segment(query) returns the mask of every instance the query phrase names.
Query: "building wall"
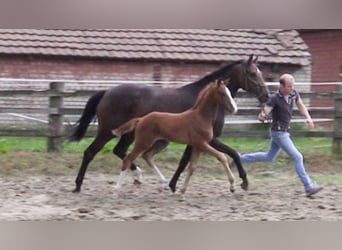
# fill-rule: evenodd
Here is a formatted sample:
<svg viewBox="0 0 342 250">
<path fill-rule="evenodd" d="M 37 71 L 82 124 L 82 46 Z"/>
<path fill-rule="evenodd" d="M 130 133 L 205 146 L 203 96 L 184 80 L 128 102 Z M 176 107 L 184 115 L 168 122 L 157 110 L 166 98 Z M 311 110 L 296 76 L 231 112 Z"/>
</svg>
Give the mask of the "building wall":
<svg viewBox="0 0 342 250">
<path fill-rule="evenodd" d="M 21 78 L 44 79 L 90 80 L 121 80 L 154 81 L 152 80 L 191 82 L 218 68 L 220 64 L 198 64 L 176 63 L 166 63 L 142 61 L 114 61 L 97 59 L 97 60 L 92 59 L 58 58 L 49 58 L 26 56 L 1 56 L 0 63 L 0 77 L 5 78 Z"/>
<path fill-rule="evenodd" d="M 342 30 L 319 30 L 317 31 L 309 31 L 301 32 L 301 36 L 307 45 L 312 56 L 312 82 L 333 82 L 340 81 L 339 75 L 342 71 Z"/>
<path fill-rule="evenodd" d="M 301 36 L 309 48 L 312 58 L 312 72 L 311 74 L 312 82 L 317 83 L 337 82 L 341 81 L 340 74 L 342 71 L 342 30 L 305 30 L 300 32 Z M 310 104 L 314 107 L 333 107 L 335 102 L 331 99 L 312 99 Z M 312 91 L 316 92 L 325 91 L 330 91 L 332 92 L 337 90 L 337 86 L 334 84 L 329 85 L 326 84 L 322 85 L 312 85 Z M 332 126 L 332 123 L 321 124 L 327 126 Z"/>
</svg>

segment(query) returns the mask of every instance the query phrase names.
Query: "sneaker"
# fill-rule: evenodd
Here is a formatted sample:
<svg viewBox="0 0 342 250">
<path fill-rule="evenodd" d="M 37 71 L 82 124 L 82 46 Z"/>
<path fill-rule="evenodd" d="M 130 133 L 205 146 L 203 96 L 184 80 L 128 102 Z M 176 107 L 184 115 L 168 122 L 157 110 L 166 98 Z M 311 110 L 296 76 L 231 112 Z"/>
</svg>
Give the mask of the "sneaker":
<svg viewBox="0 0 342 250">
<path fill-rule="evenodd" d="M 306 196 L 309 197 L 310 197 L 323 189 L 323 187 L 319 186 L 315 186 L 314 188 L 313 186 L 310 190 L 306 191 Z"/>
</svg>

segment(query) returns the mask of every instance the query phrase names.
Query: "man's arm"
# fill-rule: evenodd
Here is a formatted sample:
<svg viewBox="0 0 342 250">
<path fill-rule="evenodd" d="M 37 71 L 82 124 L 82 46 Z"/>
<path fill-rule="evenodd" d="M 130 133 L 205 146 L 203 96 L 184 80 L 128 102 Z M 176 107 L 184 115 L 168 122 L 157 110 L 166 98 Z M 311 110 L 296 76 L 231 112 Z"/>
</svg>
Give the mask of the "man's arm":
<svg viewBox="0 0 342 250">
<path fill-rule="evenodd" d="M 314 124 L 310 115 L 305 105 L 300 97 L 299 97 L 298 101 L 296 103 L 298 109 L 301 115 L 303 115 L 305 119 L 305 122 L 310 129 L 312 129 L 314 128 Z"/>
</svg>

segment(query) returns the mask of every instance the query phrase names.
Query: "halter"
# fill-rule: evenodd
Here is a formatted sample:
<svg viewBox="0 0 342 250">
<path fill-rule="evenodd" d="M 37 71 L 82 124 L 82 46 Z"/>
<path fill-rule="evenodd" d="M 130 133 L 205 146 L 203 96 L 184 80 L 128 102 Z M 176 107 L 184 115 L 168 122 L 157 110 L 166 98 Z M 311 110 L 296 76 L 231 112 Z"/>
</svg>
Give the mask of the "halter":
<svg viewBox="0 0 342 250">
<path fill-rule="evenodd" d="M 260 93 L 258 96 L 256 93 L 256 97 L 259 98 L 263 95 L 260 90 L 263 88 L 258 84 L 259 83 L 252 78 L 250 76 L 247 69 L 246 65 L 244 63 L 244 86 L 246 91 L 248 91 L 249 87 L 248 89 L 248 81 L 249 81 L 255 85 L 258 93 Z"/>
</svg>

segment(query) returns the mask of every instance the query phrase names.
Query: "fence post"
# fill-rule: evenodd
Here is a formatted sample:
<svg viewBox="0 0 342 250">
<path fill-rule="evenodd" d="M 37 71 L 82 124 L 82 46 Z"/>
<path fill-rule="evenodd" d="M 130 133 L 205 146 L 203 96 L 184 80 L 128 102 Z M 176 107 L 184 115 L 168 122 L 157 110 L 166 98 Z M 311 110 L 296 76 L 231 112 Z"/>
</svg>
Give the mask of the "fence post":
<svg viewBox="0 0 342 250">
<path fill-rule="evenodd" d="M 49 113 L 48 136 L 48 143 L 47 141 L 48 152 L 62 152 L 63 150 L 64 131 L 63 120 L 63 115 L 61 112 L 61 108 L 63 108 L 63 101 L 64 83 L 60 82 L 50 82 L 49 109 Z"/>
<path fill-rule="evenodd" d="M 337 91 L 334 98 L 335 104 L 335 108 L 334 125 L 334 129 L 333 146 L 332 150 L 334 154 L 341 156 L 342 150 L 342 84 L 341 82 L 338 86 Z M 342 77 L 341 75 L 341 79 L 342 81 Z"/>
</svg>

